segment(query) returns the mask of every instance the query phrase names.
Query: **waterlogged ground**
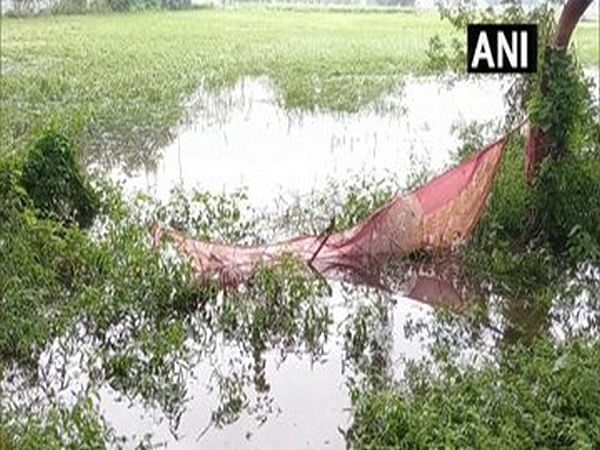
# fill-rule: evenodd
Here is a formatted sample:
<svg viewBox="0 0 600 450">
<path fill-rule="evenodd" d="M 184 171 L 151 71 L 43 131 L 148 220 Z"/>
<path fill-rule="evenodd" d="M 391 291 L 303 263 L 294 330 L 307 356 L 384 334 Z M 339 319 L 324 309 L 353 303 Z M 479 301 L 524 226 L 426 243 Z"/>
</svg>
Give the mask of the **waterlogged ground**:
<svg viewBox="0 0 600 450">
<path fill-rule="evenodd" d="M 126 160 L 132 165 L 149 158 L 170 139 L 169 129 L 183 116 L 182 101 L 202 83 L 213 89 L 231 86 L 244 77 L 267 76 L 277 88 L 282 103 L 291 108 L 355 111 L 374 102 L 393 88 L 405 75 L 432 73 L 426 57 L 430 39 L 439 33 L 444 43 L 458 34 L 434 12 L 360 13 L 331 13 L 323 11 L 266 10 L 258 8 L 232 8 L 195 11 L 153 12 L 119 15 L 77 15 L 31 18 L 27 20 L 2 17 L 0 155 L 17 151 L 26 147 L 39 128 L 51 123 L 62 127 L 77 138 L 81 153 L 105 161 Z M 598 23 L 589 22 L 577 27 L 574 47 L 584 65 L 598 65 Z"/>
<path fill-rule="evenodd" d="M 378 179 L 392 179 L 400 186 L 404 186 L 409 178 L 424 167 L 436 174 L 446 166 L 460 143 L 457 134 L 452 132 L 455 127 L 472 123 L 498 122 L 504 115 L 503 92 L 510 82 L 498 80 L 443 81 L 433 78 L 407 78 L 404 83 L 375 106 L 352 113 L 290 111 L 279 106 L 276 92 L 266 79 L 247 79 L 216 95 L 200 90 L 190 101 L 191 105 L 199 104 L 196 122 L 182 128 L 171 144 L 164 148 L 157 166 L 124 175 L 122 169 L 115 170 L 113 177 L 124 181 L 129 191 L 141 190 L 164 200 L 174 187 L 195 188 L 216 193 L 245 189 L 250 205 L 259 209 L 273 206 L 278 200 L 323 191 L 332 183 L 368 176 Z"/>
<path fill-rule="evenodd" d="M 399 188 L 415 183 L 420 172 L 437 173 L 449 165 L 461 141 L 456 128 L 473 122 L 499 124 L 507 111 L 502 98 L 511 80 L 489 79 L 450 81 L 431 78 L 409 78 L 393 93 L 371 108 L 365 108 L 356 113 L 290 112 L 280 106 L 271 85 L 265 79 L 246 79 L 215 96 L 199 90 L 190 104 L 198 106 L 194 123 L 182 128 L 171 144 L 165 147 L 156 166 L 127 173 L 127 168 L 113 169 L 112 177 L 122 180 L 128 192 L 140 191 L 165 200 L 174 187 L 195 188 L 218 194 L 244 189 L 251 212 L 272 217 L 321 193 L 345 191 L 346 181 L 364 178 L 383 179 Z M 416 332 L 415 324 L 431 324 L 433 306 L 438 302 L 460 307 L 466 294 L 455 277 L 432 274 L 411 274 L 394 294 L 383 294 L 333 282 L 331 297 L 325 297 L 331 322 L 318 348 L 309 348 L 301 339 L 294 345 L 275 343 L 274 348 L 258 354 L 213 336 L 196 363 L 182 373 L 186 399 L 176 420 L 170 420 L 161 412 L 127 400 L 109 387 L 100 392 L 100 410 L 120 434 L 141 436 L 151 430 L 157 442 L 164 442 L 170 448 L 289 448 L 345 448 L 344 434 L 351 422 L 350 389 L 356 381 L 378 370 L 396 379 L 402 376 L 405 361 L 425 356 L 432 337 Z M 492 325 L 471 346 L 466 346 L 465 355 L 484 354 L 504 339 L 511 340 L 509 331 L 501 339 Z M 536 330 L 546 322 L 545 315 L 523 315 L 517 302 L 511 305 L 514 330 Z M 498 138 L 493 126 L 475 128 L 491 140 Z M 289 234 L 290 229 L 277 229 L 264 231 L 265 237 Z M 550 326 L 559 337 L 564 322 L 558 321 Z M 312 214 L 327 218 L 327 204 Z"/>
<path fill-rule="evenodd" d="M 485 299 L 486 318 L 473 326 L 440 326 L 432 305 L 442 304 L 458 317 L 480 293 L 451 261 L 397 273 L 397 289 L 384 293 L 337 282 L 330 284 L 331 294 L 317 294 L 317 302 L 302 307 L 287 329 L 278 329 L 270 336 L 270 322 L 278 317 L 268 316 L 262 328 L 246 330 L 247 323 L 228 319 L 223 311 L 213 313 L 214 305 L 201 305 L 185 317 L 185 357 L 166 357 L 167 372 L 147 361 L 121 369 L 115 362 L 111 387 L 104 383 L 98 393 L 91 394 L 102 415 L 117 432 L 130 438 L 129 448 L 150 432 L 153 442 L 172 448 L 246 448 L 251 449 L 346 448 L 345 434 L 351 423 L 351 390 L 360 380 L 379 377 L 401 379 L 406 362 L 429 354 L 431 342 L 444 339 L 462 341 L 461 357 L 476 365 L 506 344 L 547 327 L 559 339 L 569 332 L 569 326 L 586 327 L 587 310 L 557 306 L 529 311 L 520 297 L 500 303 L 497 298 Z M 288 111 L 269 82 L 262 78 L 245 78 L 233 87 L 216 94 L 200 90 L 188 101 L 193 122 L 173 132 L 173 141 L 146 159 L 142 152 L 131 165 L 103 161 L 100 154 L 90 169 L 109 171 L 113 180 L 120 180 L 131 197 L 137 192 L 165 200 L 174 188 L 195 189 L 216 195 L 244 190 L 244 213 L 258 224 L 257 239 L 270 239 L 315 227 L 295 220 L 303 217 L 322 226 L 337 213 L 339 201 L 357 188 L 356 180 L 379 180 L 392 191 L 409 187 L 452 164 L 462 140 L 455 128 L 474 123 L 480 146 L 497 138 L 506 110 L 502 96 L 512 80 L 483 79 L 455 81 L 410 77 L 377 104 L 354 113 Z M 68 401 L 85 389 L 88 379 L 94 376 L 94 363 L 83 363 L 91 337 L 82 329 L 57 342 L 43 354 L 38 391 L 21 389 L 19 377 L 3 380 L 2 391 L 16 404 L 30 405 L 46 398 Z M 123 323 L 114 325 L 103 339 L 127 343 L 139 317 L 126 315 Z M 117 348 L 118 356 L 155 353 L 152 336 L 134 341 L 143 348 Z M 259 332 L 266 328 L 267 340 Z M 168 333 L 169 329 L 148 329 Z"/>
</svg>

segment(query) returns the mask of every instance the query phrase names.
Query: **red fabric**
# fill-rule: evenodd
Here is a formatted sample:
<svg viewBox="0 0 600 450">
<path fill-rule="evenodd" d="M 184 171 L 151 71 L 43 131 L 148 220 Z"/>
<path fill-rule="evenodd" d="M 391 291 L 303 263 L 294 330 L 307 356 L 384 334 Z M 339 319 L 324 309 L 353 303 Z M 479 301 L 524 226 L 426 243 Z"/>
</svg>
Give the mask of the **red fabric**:
<svg viewBox="0 0 600 450">
<path fill-rule="evenodd" d="M 481 162 L 481 158 L 485 158 L 489 149 L 481 152 L 476 155 L 469 160 L 464 162 L 454 169 L 442 175 L 426 184 L 415 192 L 421 204 L 424 214 L 430 214 L 434 213 L 443 207 L 460 193 L 469 183 L 475 171 Z"/>
<path fill-rule="evenodd" d="M 247 280 L 259 265 L 275 264 L 284 254 L 291 254 L 326 276 L 343 275 L 370 283 L 377 283 L 379 271 L 389 262 L 418 250 L 447 249 L 459 244 L 470 235 L 482 215 L 505 151 L 508 137 L 504 137 L 456 167 L 437 177 L 411 193 L 397 196 L 362 222 L 349 230 L 327 236 L 303 236 L 287 241 L 261 246 L 241 246 L 199 241 L 191 239 L 176 231 L 158 227 L 154 231 L 154 241 L 157 246 L 166 235 L 190 261 L 200 278 L 216 278 L 224 285 L 236 285 Z"/>
</svg>

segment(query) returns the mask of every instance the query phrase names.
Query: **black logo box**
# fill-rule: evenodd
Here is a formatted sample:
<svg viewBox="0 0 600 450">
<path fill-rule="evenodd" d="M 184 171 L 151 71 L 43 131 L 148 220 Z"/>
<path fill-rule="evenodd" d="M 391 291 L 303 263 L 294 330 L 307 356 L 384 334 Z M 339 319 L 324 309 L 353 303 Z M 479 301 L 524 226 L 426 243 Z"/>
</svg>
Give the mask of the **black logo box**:
<svg viewBox="0 0 600 450">
<path fill-rule="evenodd" d="M 467 72 L 472 73 L 531 73 L 536 72 L 537 68 L 538 33 L 536 24 L 469 24 L 467 27 Z M 508 43 L 511 43 L 511 37 L 513 32 L 517 32 L 519 37 L 518 62 L 520 62 L 521 58 L 522 49 L 520 45 L 520 38 L 522 30 L 527 33 L 527 64 L 525 67 L 518 65 L 512 68 L 506 58 L 502 68 L 498 68 L 498 64 L 499 58 L 503 58 L 504 54 L 498 52 L 498 37 L 499 33 L 503 33 Z M 485 33 L 489 43 L 492 56 L 494 60 L 494 67 L 490 67 L 485 60 L 481 61 L 478 67 L 472 67 L 473 58 L 476 46 L 481 33 Z"/>
</svg>

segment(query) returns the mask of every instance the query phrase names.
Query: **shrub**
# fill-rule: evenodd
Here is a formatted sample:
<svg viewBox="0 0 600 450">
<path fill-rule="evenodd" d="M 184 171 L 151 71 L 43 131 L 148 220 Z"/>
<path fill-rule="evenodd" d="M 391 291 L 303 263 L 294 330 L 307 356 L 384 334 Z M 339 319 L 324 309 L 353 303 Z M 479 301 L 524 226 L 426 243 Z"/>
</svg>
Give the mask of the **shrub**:
<svg viewBox="0 0 600 450">
<path fill-rule="evenodd" d="M 46 132 L 37 142 L 29 153 L 23 165 L 20 183 L 25 190 L 39 216 L 45 218 L 56 218 L 59 222 L 67 224 L 75 222 L 84 227 L 90 226 L 96 214 L 98 207 L 98 200 L 95 193 L 85 179 L 77 163 L 73 147 L 63 135 L 50 130 Z"/>
<path fill-rule="evenodd" d="M 409 379 L 412 387 L 404 390 L 390 389 L 379 392 L 370 390 L 354 392 L 355 421 L 348 436 L 354 448 L 365 449 L 489 448 L 600 448 L 600 442 L 600 360 L 600 343 L 589 345 L 579 341 L 557 346 L 545 341 L 538 341 L 530 348 L 517 346 L 509 351 L 498 367 L 491 363 L 478 370 L 459 371 L 439 378 L 433 377 L 423 367 L 415 369 Z"/>
</svg>

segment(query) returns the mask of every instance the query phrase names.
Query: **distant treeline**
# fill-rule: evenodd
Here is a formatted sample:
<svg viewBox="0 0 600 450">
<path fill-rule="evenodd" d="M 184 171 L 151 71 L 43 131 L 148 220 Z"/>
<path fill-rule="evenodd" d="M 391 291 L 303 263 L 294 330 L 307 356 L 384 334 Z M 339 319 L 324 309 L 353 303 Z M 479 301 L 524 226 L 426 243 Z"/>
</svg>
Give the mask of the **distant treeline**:
<svg viewBox="0 0 600 450">
<path fill-rule="evenodd" d="M 265 5 L 280 6 L 289 5 L 322 7 L 339 6 L 370 8 L 389 7 L 393 8 L 400 7 L 414 7 L 417 0 L 0 0 L 2 4 L 2 14 L 9 16 L 22 16 L 42 14 L 73 14 L 103 12 L 128 12 L 133 11 L 166 9 L 171 10 L 205 8 L 251 3 Z"/>
<path fill-rule="evenodd" d="M 9 16 L 20 16 L 42 14 L 75 14 L 93 12 L 125 12 L 142 10 L 163 9 L 187 9 L 210 6 L 210 3 L 202 4 L 193 4 L 191 0 L 8 0 L 2 2 L 2 14 Z"/>
</svg>

